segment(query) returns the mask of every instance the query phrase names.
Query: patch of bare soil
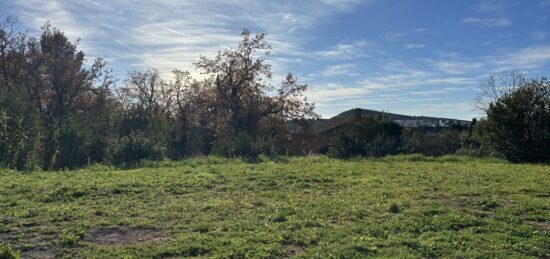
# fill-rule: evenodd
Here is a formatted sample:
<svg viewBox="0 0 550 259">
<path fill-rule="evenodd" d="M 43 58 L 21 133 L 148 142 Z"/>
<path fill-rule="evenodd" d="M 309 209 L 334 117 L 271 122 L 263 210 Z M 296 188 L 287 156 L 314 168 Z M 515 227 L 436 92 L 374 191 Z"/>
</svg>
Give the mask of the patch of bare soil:
<svg viewBox="0 0 550 259">
<path fill-rule="evenodd" d="M 292 245 L 286 245 L 283 247 L 287 250 L 285 258 L 291 258 L 299 255 L 305 252 L 305 248 L 301 246 L 294 244 L 290 244 Z"/>
<path fill-rule="evenodd" d="M 152 229 L 132 229 L 113 227 L 111 228 L 102 228 L 90 231 L 85 235 L 83 241 L 105 245 L 120 246 L 124 246 L 152 241 L 158 241 L 162 240 L 158 233 Z"/>
<path fill-rule="evenodd" d="M 48 259 L 57 257 L 57 252 L 59 248 L 55 243 L 56 236 L 47 234 L 38 235 L 34 233 L 32 234 L 25 234 L 21 235 L 11 234 L 6 234 L 0 235 L 0 243 L 4 241 L 13 246 L 15 250 L 20 251 L 22 258 L 44 258 Z"/>
<path fill-rule="evenodd" d="M 542 229 L 548 231 L 550 231 L 550 223 L 546 222 L 540 222 L 532 221 L 528 223 L 540 229 Z"/>
<path fill-rule="evenodd" d="M 34 258 L 49 259 L 56 258 L 57 256 L 55 249 L 47 248 L 36 248 L 38 249 L 34 249 L 23 251 L 21 253 L 21 257 L 24 258 Z"/>
</svg>

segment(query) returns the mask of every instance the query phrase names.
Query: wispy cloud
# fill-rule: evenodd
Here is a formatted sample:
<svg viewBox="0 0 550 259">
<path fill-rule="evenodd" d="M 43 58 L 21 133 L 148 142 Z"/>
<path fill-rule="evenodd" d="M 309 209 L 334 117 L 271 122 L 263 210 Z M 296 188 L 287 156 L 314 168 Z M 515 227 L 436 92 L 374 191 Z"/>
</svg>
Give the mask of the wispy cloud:
<svg viewBox="0 0 550 259">
<path fill-rule="evenodd" d="M 487 27 L 504 27 L 512 25 L 512 21 L 508 19 L 502 18 L 483 18 L 467 17 L 463 19 L 462 19 L 460 23 L 465 24 L 480 24 Z"/>
<path fill-rule="evenodd" d="M 435 89 L 443 89 L 447 92 L 454 91 L 465 88 L 470 89 L 479 83 L 476 79 L 465 77 L 456 77 L 454 76 L 444 77 L 436 73 L 410 68 L 398 62 L 399 63 L 390 63 L 385 66 L 386 73 L 376 73 L 358 80 L 349 84 L 335 83 L 322 84 L 322 87 L 318 86 L 314 87 L 308 94 L 311 98 L 319 103 L 333 102 L 339 100 L 352 100 L 366 98 L 376 93 L 381 93 L 400 92 L 402 95 L 404 90 L 409 90 L 427 87 L 435 87 Z"/>
<path fill-rule="evenodd" d="M 336 65 L 332 65 L 327 67 L 319 73 L 323 76 L 328 77 L 329 77 L 345 75 L 348 76 L 355 76 L 359 74 L 357 74 L 355 65 L 351 64 L 340 64 Z"/>
<path fill-rule="evenodd" d="M 411 91 L 407 93 L 410 94 L 415 95 L 426 96 L 437 95 L 446 94 L 463 91 L 468 91 L 473 89 L 469 88 L 449 87 L 442 87 L 444 88 L 439 88 L 427 90 Z"/>
<path fill-rule="evenodd" d="M 424 44 L 407 44 L 403 47 L 408 50 L 417 49 L 425 48 L 427 46 Z"/>
<path fill-rule="evenodd" d="M 550 64 L 550 45 L 545 46 L 538 46 L 526 48 L 520 50 L 503 56 L 493 58 L 494 62 L 491 62 L 497 66 L 495 70 L 499 71 L 510 70 L 520 70 L 540 68 L 545 65 Z"/>
<path fill-rule="evenodd" d="M 423 27 L 419 28 L 418 28 L 407 31 L 387 31 L 385 35 L 388 39 L 393 40 L 403 37 L 418 33 L 426 32 L 430 31 L 426 28 L 421 28 Z"/>
<path fill-rule="evenodd" d="M 314 57 L 322 58 L 326 59 L 345 60 L 350 60 L 360 58 L 370 57 L 372 53 L 369 53 L 367 48 L 373 46 L 368 42 L 364 40 L 357 41 L 347 44 L 338 44 L 326 50 L 321 51 L 317 51 L 313 53 Z"/>
<path fill-rule="evenodd" d="M 371 3 L 377 1 L 375 0 L 318 0 L 321 2 L 329 6 L 334 7 L 340 9 L 348 10 L 352 7 L 359 4 L 366 3 Z"/>
<path fill-rule="evenodd" d="M 314 26 L 333 15 L 355 5 L 373 2 L 372 0 L 335 0 L 311 1 L 296 5 L 291 1 L 270 2 L 247 0 L 229 0 L 221 2 L 212 0 L 180 1 L 159 0 L 141 2 L 137 4 L 129 0 L 116 0 L 112 1 L 98 0 L 72 1 L 53 0 L 49 1 L 29 0 L 20 0 L 13 4 L 20 10 L 19 14 L 24 22 L 34 28 L 38 27 L 48 20 L 55 26 L 62 28 L 71 38 L 82 37 L 82 49 L 93 56 L 110 56 L 114 61 L 124 62 L 127 68 L 157 67 L 166 76 L 173 68 L 177 68 L 194 71 L 193 62 L 198 61 L 199 55 L 214 56 L 218 50 L 234 46 L 240 40 L 239 33 L 243 28 L 270 33 L 267 40 L 274 46 L 272 61 L 275 71 L 288 72 L 287 66 L 304 55 L 303 44 L 309 40 L 307 35 L 296 33 Z M 342 51 L 346 54 L 346 45 L 332 51 Z M 337 55 L 337 52 L 325 52 L 325 56 Z M 351 48 L 360 48 L 363 43 L 358 42 Z"/>
<path fill-rule="evenodd" d="M 548 32 L 544 31 L 536 31 L 532 33 L 532 39 L 537 40 L 544 40 L 549 34 Z"/>
<path fill-rule="evenodd" d="M 508 2 L 493 0 L 484 0 L 479 2 L 476 6 L 476 12 L 483 13 L 501 13 L 508 10 L 513 4 Z"/>
<path fill-rule="evenodd" d="M 453 61 L 442 61 L 438 62 L 434 62 L 431 66 L 441 71 L 445 72 L 449 74 L 456 74 L 477 73 L 483 66 L 484 65 L 480 62 L 473 62 Z"/>
</svg>

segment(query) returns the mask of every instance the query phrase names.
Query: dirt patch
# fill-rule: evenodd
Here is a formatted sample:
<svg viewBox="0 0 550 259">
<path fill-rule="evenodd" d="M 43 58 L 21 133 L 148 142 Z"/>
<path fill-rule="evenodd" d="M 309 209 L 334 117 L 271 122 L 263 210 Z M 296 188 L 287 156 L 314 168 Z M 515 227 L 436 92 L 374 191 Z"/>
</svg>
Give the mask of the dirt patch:
<svg viewBox="0 0 550 259">
<path fill-rule="evenodd" d="M 285 245 L 284 247 L 287 252 L 285 258 L 291 258 L 299 255 L 305 252 L 305 248 L 301 246 L 294 244 L 290 244 L 292 245 Z"/>
<path fill-rule="evenodd" d="M 32 233 L 19 235 L 21 234 L 10 233 L 12 234 L 6 234 L 0 235 L 0 243 L 5 242 L 12 245 L 13 248 L 21 253 L 22 258 L 56 258 L 59 247 L 55 243 L 56 236 L 49 234 L 40 234 Z"/>
<path fill-rule="evenodd" d="M 85 235 L 83 241 L 105 245 L 124 246 L 152 241 L 159 241 L 163 239 L 160 236 L 155 230 L 151 229 L 131 229 L 114 227 L 112 228 L 102 228 L 90 231 Z"/>
<path fill-rule="evenodd" d="M 42 249 L 35 249 L 23 251 L 21 253 L 21 257 L 24 258 L 42 258 L 46 259 L 57 258 L 57 255 L 54 249 L 44 248 L 40 248 Z"/>
<path fill-rule="evenodd" d="M 544 222 L 540 222 L 532 221 L 528 223 L 531 224 L 531 225 L 536 227 L 537 228 L 542 229 L 548 231 L 550 231 L 550 223 Z"/>
</svg>

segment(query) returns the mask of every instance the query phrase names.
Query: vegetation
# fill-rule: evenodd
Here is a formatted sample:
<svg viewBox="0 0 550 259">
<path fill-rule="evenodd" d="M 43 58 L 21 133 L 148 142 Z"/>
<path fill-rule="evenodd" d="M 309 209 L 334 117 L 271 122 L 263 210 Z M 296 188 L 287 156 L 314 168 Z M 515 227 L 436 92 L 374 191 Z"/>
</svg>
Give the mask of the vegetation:
<svg viewBox="0 0 550 259">
<path fill-rule="evenodd" d="M 442 128 L 438 127 L 434 128 L 424 127 L 413 129 L 406 129 L 402 136 L 404 144 L 404 151 L 411 153 L 418 153 L 430 156 L 439 156 L 456 153 L 462 146 L 469 146 L 470 143 L 461 139 L 461 137 L 466 131 L 463 127 L 457 126 L 452 126 L 448 128 Z M 470 139 L 469 134 L 466 140 Z"/>
<path fill-rule="evenodd" d="M 502 160 L 479 160 L 466 157 L 448 156 L 437 158 L 413 155 L 364 160 L 335 160 L 323 157 L 261 159 L 258 163 L 249 163 L 238 160 L 209 157 L 170 162 L 141 163 L 141 168 L 126 170 L 97 166 L 75 171 L 22 173 L 6 170 L 0 172 L 0 237 L 8 254 L 20 252 L 23 257 L 62 257 L 135 258 L 195 256 L 216 257 L 358 257 L 369 256 L 392 257 L 548 257 L 550 252 L 550 201 L 549 197 L 550 173 L 547 165 L 510 164 Z M 16 250 L 10 251 L 9 244 Z"/>
<path fill-rule="evenodd" d="M 203 57 L 194 65 L 206 78 L 202 80 L 193 79 L 188 72 L 174 69 L 173 80 L 163 80 L 155 68 L 130 72 L 123 85 L 113 90 L 115 81 L 102 58 L 97 58 L 90 67 L 85 65 L 85 54 L 78 50 L 78 42 L 70 42 L 61 30 L 45 23 L 39 36 L 32 36 L 17 30 L 16 21 L 9 18 L 0 24 L 0 156 L 0 166 L 19 170 L 76 168 L 93 163 L 103 163 L 117 165 L 131 165 L 143 160 L 178 159 L 199 154 L 215 153 L 226 156 L 250 155 L 268 150 L 274 152 L 282 151 L 288 137 L 287 122 L 315 118 L 314 107 L 303 95 L 308 85 L 298 83 L 297 78 L 290 73 L 278 86 L 273 84 L 271 67 L 266 61 L 271 46 L 265 40 L 266 34 L 262 33 L 252 36 L 248 30 L 243 30 L 241 43 L 235 49 L 225 50 L 212 59 Z"/>
<path fill-rule="evenodd" d="M 386 121 L 381 118 L 363 117 L 359 108 L 354 110 L 352 125 L 350 130 L 341 132 L 335 136 L 332 140 L 331 146 L 329 150 L 329 156 L 340 158 L 345 158 L 362 156 L 379 157 L 390 154 L 395 154 L 399 152 L 400 143 L 400 139 L 402 128 L 397 124 L 390 121 Z"/>
<path fill-rule="evenodd" d="M 212 154 L 228 157 L 286 154 L 290 138 L 289 123 L 305 125 L 309 119 L 318 118 L 313 105 L 304 95 L 308 85 L 298 83 L 296 76 L 289 73 L 280 84 L 273 84 L 271 66 L 267 62 L 271 49 L 264 32 L 252 36 L 248 30 L 241 32 L 242 40 L 237 47 L 219 52 L 215 58 L 202 57 L 194 66 L 206 77 L 200 80 L 192 78 L 189 72 L 174 69 L 171 81 L 161 78 L 159 71 L 153 68 L 129 72 L 124 84 L 114 89 L 115 81 L 105 61 L 99 57 L 90 65 L 85 65 L 86 55 L 78 49 L 78 42 L 70 42 L 61 30 L 45 23 L 39 35 L 33 36 L 19 31 L 15 20 L 10 18 L 0 23 L 0 167 L 31 171 L 36 169 L 51 170 L 80 167 L 96 163 L 120 166 L 132 166 L 143 160 L 181 159 L 187 157 Z M 545 79 L 529 81 L 523 74 L 509 73 L 501 77 L 491 76 L 484 84 L 477 101 L 478 106 L 487 112 L 487 119 L 467 129 L 461 127 L 402 129 L 395 123 L 377 118 L 356 117 L 350 131 L 342 132 L 332 139 L 329 155 L 340 158 L 363 156 L 377 157 L 400 153 L 418 153 L 437 156 L 457 153 L 480 157 L 501 154 L 512 162 L 548 162 L 549 143 L 550 85 Z"/>
<path fill-rule="evenodd" d="M 518 162 L 539 162 L 550 161 L 550 82 L 545 79 L 533 80 L 522 85 L 512 92 L 503 95 L 495 102 L 490 104 L 487 113 L 487 127 L 488 137 L 490 141 L 498 151 L 505 155 L 508 160 Z"/>
</svg>

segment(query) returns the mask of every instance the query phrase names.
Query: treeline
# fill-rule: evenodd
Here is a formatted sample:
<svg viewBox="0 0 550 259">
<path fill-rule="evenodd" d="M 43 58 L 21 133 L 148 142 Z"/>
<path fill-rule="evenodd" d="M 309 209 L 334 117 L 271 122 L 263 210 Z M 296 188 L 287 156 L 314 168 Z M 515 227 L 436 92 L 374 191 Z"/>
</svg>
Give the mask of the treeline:
<svg viewBox="0 0 550 259">
<path fill-rule="evenodd" d="M 134 164 L 142 160 L 180 159 L 187 156 L 214 154 L 232 157 L 262 154 L 286 154 L 289 143 L 289 122 L 304 123 L 319 116 L 314 112 L 314 105 L 303 96 L 308 86 L 300 83 L 289 73 L 279 85 L 273 85 L 271 66 L 266 62 L 271 48 L 265 39 L 267 34 L 252 35 L 246 29 L 242 33 L 242 40 L 236 48 L 221 51 L 214 58 L 202 57 L 194 65 L 203 75 L 201 79 L 193 78 L 189 72 L 173 69 L 171 79 L 162 78 L 158 70 L 151 68 L 139 71 L 131 71 L 121 86 L 117 87 L 111 71 L 103 59 L 87 60 L 85 54 L 58 29 L 46 23 L 38 35 L 31 35 L 18 29 L 16 20 L 9 18 L 0 23 L 0 166 L 21 170 L 74 168 L 93 163 L 101 163 L 125 166 Z M 474 124 L 469 129 L 403 129 L 389 122 L 374 118 L 357 118 L 353 130 L 335 137 L 329 154 L 337 157 L 372 156 L 408 152 L 416 152 L 434 155 L 458 152 L 473 155 L 501 154 L 512 161 L 547 162 L 550 148 L 549 117 L 549 83 L 545 79 L 514 81 L 513 87 L 501 88 L 495 82 L 486 88 L 484 101 L 487 119 Z"/>
<path fill-rule="evenodd" d="M 401 128 L 398 124 L 378 118 L 363 117 L 359 109 L 355 110 L 354 118 L 351 130 L 341 132 L 332 139 L 331 147 L 328 154 L 333 157 L 344 158 L 363 156 L 382 156 L 390 154 L 409 153 L 418 153 L 430 156 L 437 156 L 449 154 L 467 155 L 477 157 L 502 157 L 513 162 L 550 162 L 550 81 L 544 78 L 538 79 L 529 79 L 522 73 L 507 72 L 497 76 L 490 76 L 484 84 L 481 92 L 477 98 L 478 107 L 486 112 L 487 117 L 479 121 L 474 118 L 468 127 L 454 124 L 444 128 L 440 127 Z"/>
<path fill-rule="evenodd" d="M 265 42 L 265 34 L 251 35 L 246 29 L 242 33 L 242 40 L 236 48 L 219 52 L 215 58 L 201 57 L 195 66 L 205 77 L 200 80 L 192 78 L 190 73 L 174 69 L 170 80 L 162 79 L 158 70 L 131 71 L 121 87 L 115 88 L 115 80 L 103 59 L 99 58 L 92 62 L 78 48 L 78 42 L 72 42 L 58 29 L 46 23 L 37 37 L 19 30 L 14 19 L 9 18 L 0 23 L 0 166 L 21 170 L 73 168 L 92 163 L 104 163 L 118 165 L 129 165 L 144 159 L 177 159 L 192 155 L 213 153 L 226 156 L 236 156 L 244 154 L 282 152 L 288 143 L 287 121 L 301 121 L 317 117 L 312 104 L 302 95 L 308 86 L 300 83 L 289 73 L 278 87 L 271 84 L 272 74 L 270 65 L 265 62 L 270 54 L 270 45 Z"/>
</svg>

